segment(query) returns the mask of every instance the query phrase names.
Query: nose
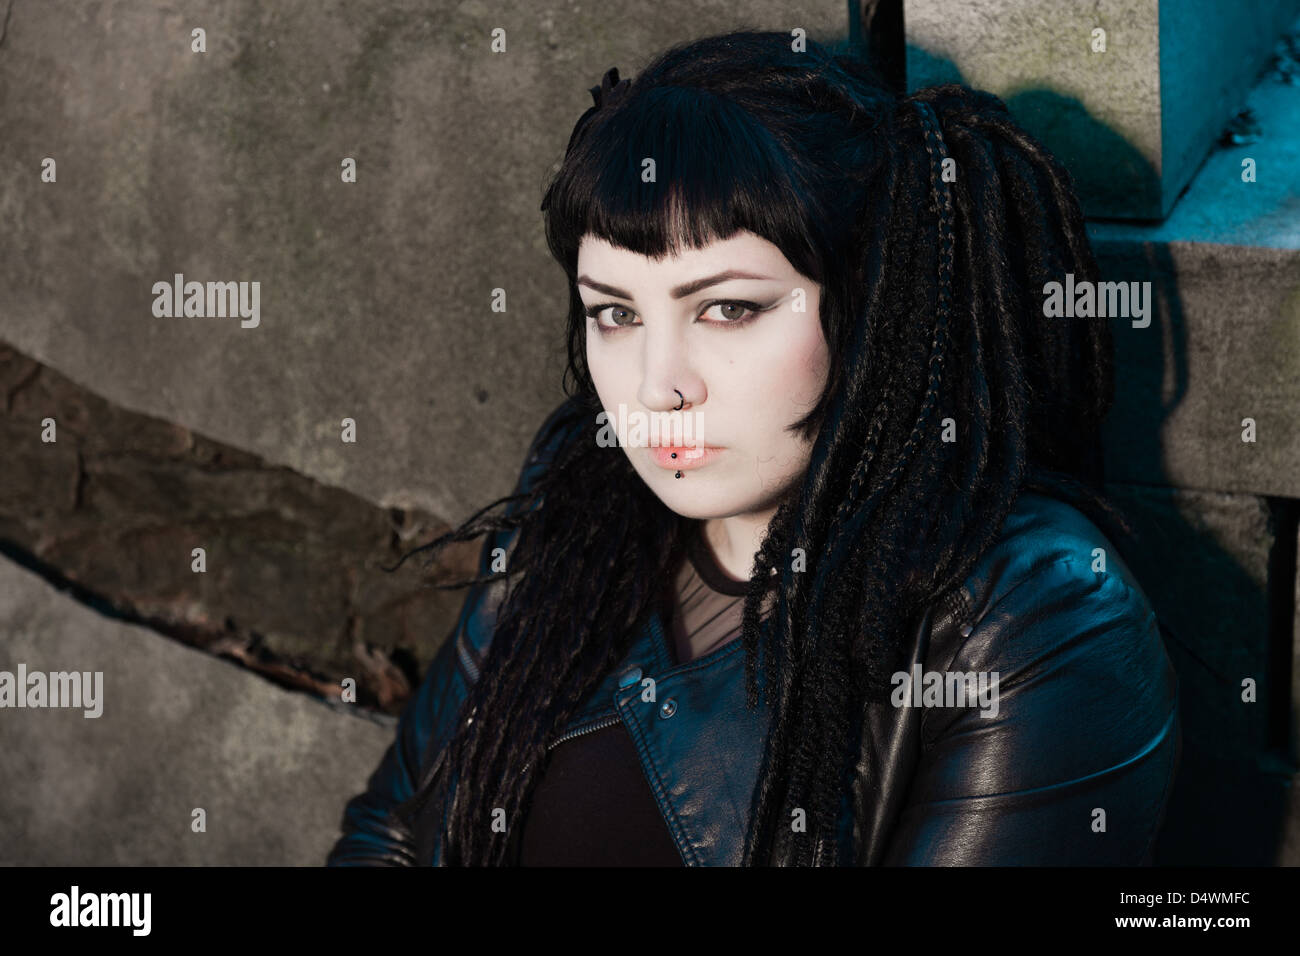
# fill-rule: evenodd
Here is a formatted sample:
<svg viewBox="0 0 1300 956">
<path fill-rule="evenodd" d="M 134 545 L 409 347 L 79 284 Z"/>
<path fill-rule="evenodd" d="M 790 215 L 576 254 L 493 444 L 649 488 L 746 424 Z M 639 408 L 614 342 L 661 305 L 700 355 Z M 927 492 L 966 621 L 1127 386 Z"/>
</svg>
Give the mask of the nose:
<svg viewBox="0 0 1300 956">
<path fill-rule="evenodd" d="M 705 387 L 701 377 L 691 364 L 683 335 L 670 329 L 647 330 L 647 334 L 643 337 L 642 378 L 637 397 L 644 407 L 651 411 L 668 411 L 700 404 L 704 399 Z"/>
</svg>

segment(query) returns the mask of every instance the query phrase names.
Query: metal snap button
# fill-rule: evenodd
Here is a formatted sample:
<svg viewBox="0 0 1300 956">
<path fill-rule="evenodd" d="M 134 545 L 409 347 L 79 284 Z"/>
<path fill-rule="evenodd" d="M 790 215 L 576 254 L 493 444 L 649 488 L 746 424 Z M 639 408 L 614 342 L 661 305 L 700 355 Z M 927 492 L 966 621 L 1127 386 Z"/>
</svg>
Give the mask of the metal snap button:
<svg viewBox="0 0 1300 956">
<path fill-rule="evenodd" d="M 620 676 L 618 684 L 620 689 L 626 688 L 635 684 L 640 680 L 642 672 L 639 667 L 633 667 Z"/>
<path fill-rule="evenodd" d="M 671 717 L 675 714 L 677 707 L 675 700 L 670 698 L 662 703 L 660 708 L 659 715 L 661 719 L 666 719 Z"/>
</svg>

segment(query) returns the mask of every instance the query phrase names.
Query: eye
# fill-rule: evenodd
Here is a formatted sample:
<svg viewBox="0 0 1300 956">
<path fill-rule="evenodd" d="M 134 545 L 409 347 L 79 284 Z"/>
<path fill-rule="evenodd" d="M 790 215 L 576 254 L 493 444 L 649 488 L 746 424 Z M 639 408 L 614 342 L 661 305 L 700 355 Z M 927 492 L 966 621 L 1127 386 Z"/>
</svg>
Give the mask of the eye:
<svg viewBox="0 0 1300 956">
<path fill-rule="evenodd" d="M 720 300 L 706 306 L 702 316 L 715 309 L 719 310 L 716 319 L 710 320 L 712 324 L 732 326 L 745 324 L 755 317 L 762 309 L 758 304 L 741 300 Z"/>
<path fill-rule="evenodd" d="M 594 320 L 594 324 L 598 331 L 604 333 L 631 326 L 635 323 L 613 319 L 613 324 L 608 325 L 600 321 L 600 315 L 608 310 L 617 313 L 623 313 L 627 315 L 632 315 L 631 310 L 615 304 L 601 304 L 588 307 L 584 310 L 586 316 Z"/>
</svg>

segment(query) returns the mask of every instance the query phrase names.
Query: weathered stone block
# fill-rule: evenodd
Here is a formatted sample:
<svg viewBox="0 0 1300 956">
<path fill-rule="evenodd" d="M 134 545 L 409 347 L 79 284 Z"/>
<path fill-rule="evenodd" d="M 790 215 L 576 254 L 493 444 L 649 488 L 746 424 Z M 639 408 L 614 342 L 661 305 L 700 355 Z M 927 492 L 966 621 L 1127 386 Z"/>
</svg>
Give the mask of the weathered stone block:
<svg viewBox="0 0 1300 956">
<path fill-rule="evenodd" d="M 1295 427 L 1300 400 L 1300 128 L 1300 87 L 1269 78 L 1250 91 L 1249 102 L 1265 133 L 1257 143 L 1216 150 L 1207 160 L 1168 219 L 1157 225 L 1092 222 L 1087 228 L 1105 280 L 1149 283 L 1155 302 L 1145 328 L 1121 317 L 1113 322 L 1116 350 L 1116 406 L 1108 424 L 1108 475 L 1112 480 L 1300 498 L 1300 428 Z M 1253 442 L 1243 441 L 1245 418 L 1254 421 Z M 1255 163 L 1253 182 L 1242 179 L 1247 158 Z"/>
<path fill-rule="evenodd" d="M 427 513 L 391 511 L 170 423 L 118 408 L 38 362 L 0 344 L 0 392 L 8 399 L 0 414 L 0 445 L 4 450 L 4 479 L 0 484 L 0 541 L 10 555 L 75 588 L 84 601 L 212 652 L 227 654 L 290 686 L 337 697 L 342 677 L 355 678 L 361 705 L 396 713 L 454 623 L 466 593 L 427 586 L 474 575 L 481 539 L 445 548 L 431 573 L 417 557 L 392 574 L 383 570 L 420 541 L 430 540 L 447 528 Z M 202 571 L 196 570 L 194 549 L 202 548 Z"/>
<path fill-rule="evenodd" d="M 1152 220 L 1166 216 L 1228 121 L 1243 106 L 1247 92 L 1270 57 L 1275 42 L 1300 11 L 1298 0 L 1246 0 L 1228 5 L 1215 0 L 1104 0 L 1086 5 L 1069 0 L 974 0 L 956 4 L 943 0 L 905 0 L 908 89 L 958 81 L 1003 97 L 1019 122 L 1065 162 L 1077 184 L 1088 216 Z M 1098 50 L 1096 30 L 1104 30 L 1105 52 Z"/>
</svg>

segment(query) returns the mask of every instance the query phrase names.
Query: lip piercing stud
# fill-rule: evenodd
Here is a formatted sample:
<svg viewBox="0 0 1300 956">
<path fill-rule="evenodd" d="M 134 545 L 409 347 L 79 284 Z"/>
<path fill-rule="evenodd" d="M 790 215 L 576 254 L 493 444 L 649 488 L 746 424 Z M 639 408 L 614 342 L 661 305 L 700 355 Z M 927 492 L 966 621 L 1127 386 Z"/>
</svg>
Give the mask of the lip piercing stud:
<svg viewBox="0 0 1300 956">
<path fill-rule="evenodd" d="M 681 479 L 680 478 L 682 477 L 682 473 L 680 470 L 675 473 L 675 478 Z"/>
</svg>

